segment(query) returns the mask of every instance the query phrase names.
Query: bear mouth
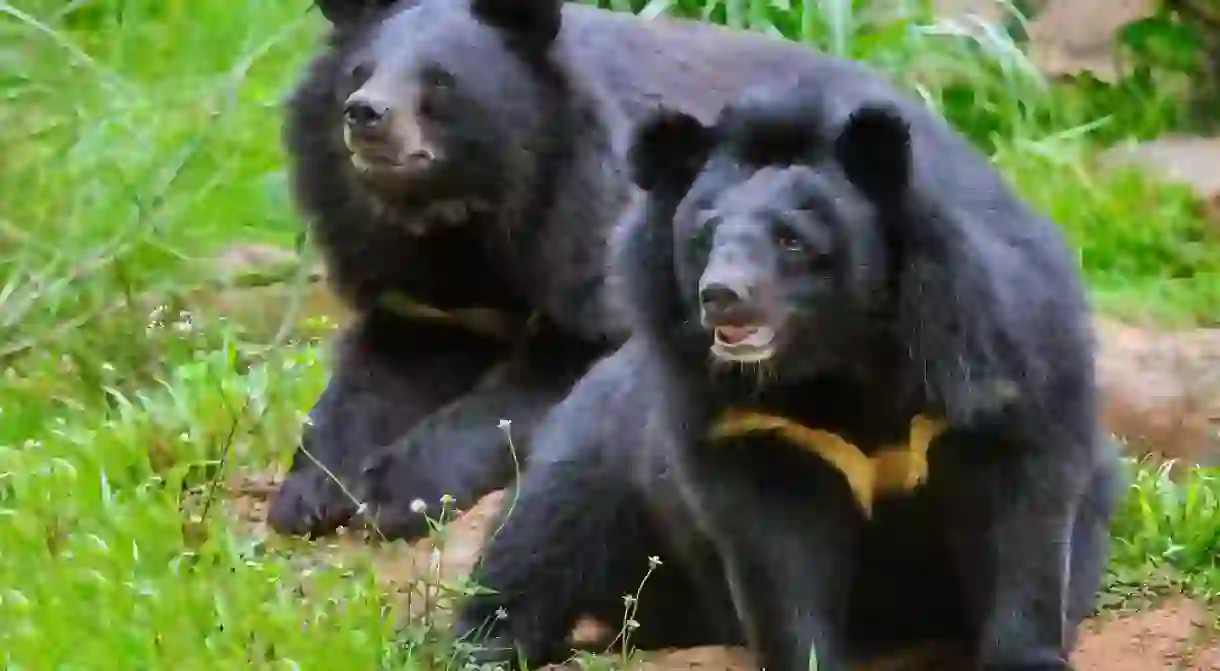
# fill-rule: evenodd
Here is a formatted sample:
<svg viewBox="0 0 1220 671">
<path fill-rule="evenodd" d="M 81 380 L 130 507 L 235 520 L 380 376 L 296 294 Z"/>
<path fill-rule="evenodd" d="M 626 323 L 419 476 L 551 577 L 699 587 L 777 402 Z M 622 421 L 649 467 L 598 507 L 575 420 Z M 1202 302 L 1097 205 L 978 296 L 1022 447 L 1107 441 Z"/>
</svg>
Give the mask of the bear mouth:
<svg viewBox="0 0 1220 671">
<path fill-rule="evenodd" d="M 364 150 L 358 150 L 351 153 L 351 162 L 358 171 L 365 173 L 404 174 L 421 169 L 426 162 L 405 160 L 395 156 L 388 156 L 379 152 Z"/>
<path fill-rule="evenodd" d="M 713 327 L 713 342 L 710 350 L 714 356 L 721 360 L 742 363 L 755 363 L 771 359 L 776 353 L 775 341 L 776 331 L 768 326 L 760 325 L 729 326 L 725 325 Z"/>
<path fill-rule="evenodd" d="M 351 164 L 359 173 L 376 177 L 381 176 L 402 177 L 424 172 L 434 163 L 437 157 L 434 152 L 423 149 L 412 151 L 402 151 L 378 144 L 356 141 L 345 126 L 344 131 L 344 142 L 348 151 Z"/>
</svg>

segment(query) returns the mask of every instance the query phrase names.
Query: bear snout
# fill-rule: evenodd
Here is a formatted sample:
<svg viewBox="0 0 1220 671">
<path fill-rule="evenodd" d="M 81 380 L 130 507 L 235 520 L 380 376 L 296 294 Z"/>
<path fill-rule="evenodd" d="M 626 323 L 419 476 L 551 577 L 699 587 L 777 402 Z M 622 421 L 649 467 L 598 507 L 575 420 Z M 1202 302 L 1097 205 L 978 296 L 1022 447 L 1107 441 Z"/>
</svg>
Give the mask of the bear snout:
<svg viewBox="0 0 1220 671">
<path fill-rule="evenodd" d="M 369 94 L 362 89 L 349 96 L 344 105 L 344 121 L 354 134 L 361 135 L 377 132 L 384 124 L 391 111 L 391 106 L 387 101 L 381 100 Z"/>
<path fill-rule="evenodd" d="M 428 141 L 415 115 L 406 113 L 386 98 L 365 87 L 350 95 L 343 105 L 343 136 L 345 144 L 352 155 L 352 163 L 363 172 L 386 173 L 394 175 L 401 175 L 431 167 L 440 157 L 440 152 Z"/>
<path fill-rule="evenodd" d="M 765 317 L 760 299 L 762 292 L 762 279 L 736 269 L 729 264 L 717 264 L 713 263 L 703 274 L 700 279 L 698 293 L 702 315 L 702 320 L 705 326 L 746 326 L 763 322 Z"/>
<path fill-rule="evenodd" d="M 705 322 L 712 324 L 736 323 L 742 321 L 742 313 L 748 311 L 751 292 L 751 286 L 741 282 L 723 282 L 714 280 L 709 282 L 701 282 L 699 296 Z"/>
</svg>

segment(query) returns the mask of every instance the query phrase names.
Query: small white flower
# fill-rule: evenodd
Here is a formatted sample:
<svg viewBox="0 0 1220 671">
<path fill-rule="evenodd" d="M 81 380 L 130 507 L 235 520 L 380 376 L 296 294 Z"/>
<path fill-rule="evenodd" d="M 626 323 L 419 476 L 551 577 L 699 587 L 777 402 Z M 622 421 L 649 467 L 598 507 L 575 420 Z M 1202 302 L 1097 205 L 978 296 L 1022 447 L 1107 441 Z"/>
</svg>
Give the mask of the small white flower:
<svg viewBox="0 0 1220 671">
<path fill-rule="evenodd" d="M 410 501 L 409 508 L 413 513 L 422 514 L 428 509 L 426 503 L 423 499 L 417 498 Z"/>
<path fill-rule="evenodd" d="M 498 424 L 498 428 L 502 430 L 508 430 L 511 426 L 511 420 L 507 419 L 500 419 Z"/>
</svg>

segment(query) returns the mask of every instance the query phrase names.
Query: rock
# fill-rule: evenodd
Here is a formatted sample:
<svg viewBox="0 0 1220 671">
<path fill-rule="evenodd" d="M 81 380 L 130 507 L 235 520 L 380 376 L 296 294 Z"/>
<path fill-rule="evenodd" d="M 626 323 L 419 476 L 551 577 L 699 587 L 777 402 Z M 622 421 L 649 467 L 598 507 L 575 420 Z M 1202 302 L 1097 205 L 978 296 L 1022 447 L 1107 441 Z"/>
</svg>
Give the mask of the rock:
<svg viewBox="0 0 1220 671">
<path fill-rule="evenodd" d="M 279 277 L 292 274 L 300 263 L 300 258 L 291 250 L 276 246 L 253 244 L 244 244 L 228 247 L 208 261 L 211 268 L 210 276 L 224 284 L 244 284 L 250 281 L 246 278 L 261 277 Z M 321 264 L 316 264 L 317 268 L 311 269 L 311 278 L 315 279 L 321 276 Z"/>
<path fill-rule="evenodd" d="M 1101 164 L 1111 166 L 1128 166 L 1142 169 L 1161 179 L 1186 185 L 1194 191 L 1203 205 L 1209 219 L 1220 226 L 1220 137 L 1200 137 L 1177 135 L 1166 135 L 1146 142 L 1117 145 L 1101 155 Z"/>
<path fill-rule="evenodd" d="M 959 20 L 970 18 L 978 19 L 988 23 L 1003 25 L 1012 15 L 1011 11 L 1002 3 L 996 0 L 935 0 L 934 5 L 936 15 L 944 19 Z"/>
<path fill-rule="evenodd" d="M 288 314 L 290 303 L 294 297 L 295 286 L 286 283 L 247 287 L 226 289 L 207 297 L 200 297 L 199 302 L 206 310 L 240 324 L 256 337 L 274 334 L 281 322 Z M 326 321 L 331 328 L 348 324 L 353 317 L 352 311 L 334 295 L 323 282 L 314 281 L 301 288 L 303 292 L 296 322 L 299 326 L 310 320 Z M 322 333 L 327 329 L 308 328 L 303 331 Z"/>
<path fill-rule="evenodd" d="M 1055 77 L 1089 71 L 1102 80 L 1113 81 L 1119 73 L 1115 59 L 1116 35 L 1126 24 L 1150 16 L 1155 11 L 1155 0 L 1034 0 L 1029 3 L 1036 8 L 1032 19 L 1027 17 L 1028 48 L 1027 52 L 1033 62 L 1048 76 Z M 935 0 L 937 15 L 949 19 L 964 19 L 971 16 L 990 23 L 1004 25 L 1012 13 L 998 0 Z"/>
<path fill-rule="evenodd" d="M 1087 70 L 1104 81 L 1114 81 L 1120 73 L 1115 59 L 1116 35 L 1127 24 L 1155 13 L 1155 0 L 1050 0 L 1029 24 L 1028 31 L 1030 41 L 1028 51 L 1031 58 L 1048 76 L 1072 75 Z"/>
<path fill-rule="evenodd" d="M 353 316 L 348 308 L 330 291 L 325 282 L 325 268 L 320 262 L 311 265 L 301 290 L 299 312 L 294 316 L 289 314 L 295 295 L 302 259 L 291 250 L 269 245 L 243 244 L 229 247 L 203 261 L 201 269 L 205 282 L 181 298 L 186 309 L 202 323 L 223 319 L 238 325 L 247 337 L 259 342 L 275 336 L 285 318 L 294 318 L 292 334 L 307 336 L 320 335 L 332 328 L 348 323 Z"/>
<path fill-rule="evenodd" d="M 1137 456 L 1150 455 L 1164 459 L 1176 459 L 1192 465 L 1220 466 L 1220 329 L 1198 329 L 1187 331 L 1161 331 L 1125 325 L 1107 320 L 1098 320 L 1097 329 L 1099 338 L 1098 375 L 1102 392 L 1103 422 L 1108 429 L 1126 441 L 1131 452 Z"/>
</svg>

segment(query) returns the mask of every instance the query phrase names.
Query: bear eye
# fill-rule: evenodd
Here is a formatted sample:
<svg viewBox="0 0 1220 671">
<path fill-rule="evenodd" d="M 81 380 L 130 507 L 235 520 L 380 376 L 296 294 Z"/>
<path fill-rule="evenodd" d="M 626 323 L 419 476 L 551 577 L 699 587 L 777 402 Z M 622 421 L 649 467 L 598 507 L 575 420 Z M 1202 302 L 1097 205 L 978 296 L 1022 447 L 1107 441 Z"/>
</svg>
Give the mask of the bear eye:
<svg viewBox="0 0 1220 671">
<path fill-rule="evenodd" d="M 437 68 L 429 68 L 424 74 L 424 81 L 427 86 L 435 90 L 444 90 L 452 88 L 454 84 L 454 77 L 450 72 Z"/>
<path fill-rule="evenodd" d="M 789 231 L 781 231 L 777 237 L 777 241 L 781 248 L 788 252 L 795 253 L 806 253 L 806 247 L 803 241 L 799 239 L 796 235 Z"/>
</svg>

